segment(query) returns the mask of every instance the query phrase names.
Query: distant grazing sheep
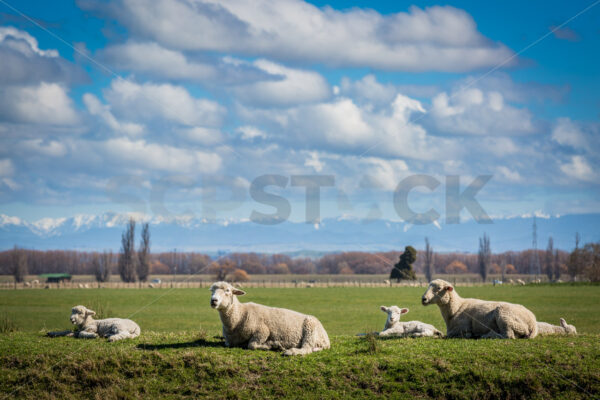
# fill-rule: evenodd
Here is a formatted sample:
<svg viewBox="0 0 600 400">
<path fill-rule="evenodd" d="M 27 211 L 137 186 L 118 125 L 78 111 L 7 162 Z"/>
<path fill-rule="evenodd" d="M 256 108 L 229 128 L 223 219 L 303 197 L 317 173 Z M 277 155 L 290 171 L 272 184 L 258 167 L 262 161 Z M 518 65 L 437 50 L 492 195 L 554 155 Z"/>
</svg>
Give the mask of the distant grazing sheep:
<svg viewBox="0 0 600 400">
<path fill-rule="evenodd" d="M 566 320 L 564 318 L 560 318 L 560 326 L 553 325 L 545 322 L 537 322 L 538 328 L 538 335 L 542 336 L 551 335 L 577 335 L 577 332 L 575 326 L 567 324 Z"/>
<path fill-rule="evenodd" d="M 240 303 L 237 297 L 246 294 L 241 290 L 236 288 L 226 282 L 215 282 L 210 289 L 212 293 L 210 304 L 212 308 L 218 310 L 223 326 L 223 335 L 225 339 L 225 345 L 229 347 L 244 347 L 252 350 L 256 349 L 269 350 L 284 350 L 284 355 L 302 355 L 330 348 L 330 343 L 327 333 L 317 318 L 286 309 L 270 307 L 253 303 Z"/>
<path fill-rule="evenodd" d="M 48 336 L 54 337 L 61 336 L 73 336 L 77 338 L 89 338 L 106 337 L 111 342 L 123 339 L 137 337 L 140 333 L 140 327 L 133 321 L 129 319 L 113 318 L 98 320 L 91 318 L 97 313 L 80 305 L 72 308 L 72 312 L 70 317 L 70 321 L 77 326 L 77 331 L 48 332 Z"/>
<path fill-rule="evenodd" d="M 443 333 L 438 330 L 432 325 L 417 321 L 400 322 L 401 315 L 409 312 L 409 308 L 400 308 L 396 306 L 381 306 L 380 309 L 388 315 L 385 325 L 384 330 L 377 335 L 384 337 L 442 337 Z"/>
<path fill-rule="evenodd" d="M 525 281 L 524 281 L 521 279 L 517 279 L 516 282 L 519 285 L 526 285 Z"/>
<path fill-rule="evenodd" d="M 446 337 L 454 338 L 533 338 L 537 335 L 538 331 L 535 315 L 526 308 L 521 305 L 503 302 L 487 301 L 477 299 L 461 298 L 451 284 L 441 279 L 431 281 L 428 288 L 422 297 L 422 305 L 437 304 L 445 321 L 447 330 Z"/>
</svg>

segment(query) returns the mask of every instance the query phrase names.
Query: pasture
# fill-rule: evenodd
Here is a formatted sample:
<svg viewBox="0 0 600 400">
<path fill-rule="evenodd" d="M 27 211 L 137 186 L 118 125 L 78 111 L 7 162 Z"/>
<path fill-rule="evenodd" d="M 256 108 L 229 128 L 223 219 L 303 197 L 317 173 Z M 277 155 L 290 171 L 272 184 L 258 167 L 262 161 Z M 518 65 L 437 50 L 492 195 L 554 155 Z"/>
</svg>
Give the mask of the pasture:
<svg viewBox="0 0 600 400">
<path fill-rule="evenodd" d="M 15 332 L 0 333 L 0 398 L 129 398 L 207 396 L 218 398 L 340 398 L 344 397 L 443 398 L 587 398 L 597 396 L 600 391 L 600 285 L 554 285 L 457 287 L 461 296 L 521 303 L 533 311 L 540 320 L 557 324 L 560 316 L 578 328 L 579 337 L 552 337 L 529 340 L 477 340 L 401 339 L 379 340 L 356 337 L 356 333 L 382 330 L 386 315 L 378 309 L 380 305 L 400 305 L 411 310 L 402 320 L 419 319 L 446 331 L 437 306 L 422 307 L 419 301 L 425 288 L 252 288 L 239 300 L 289 308 L 318 316 L 331 337 L 332 349 L 304 357 L 286 359 L 276 352 L 252 351 L 223 348 L 219 315 L 209 307 L 209 291 L 205 289 L 122 289 L 0 290 L 1 324 L 14 326 Z M 100 340 L 51 339 L 44 336 L 45 331 L 69 329 L 70 307 L 80 303 L 106 315 L 132 318 L 142 327 L 142 335 L 136 339 L 113 344 Z"/>
</svg>

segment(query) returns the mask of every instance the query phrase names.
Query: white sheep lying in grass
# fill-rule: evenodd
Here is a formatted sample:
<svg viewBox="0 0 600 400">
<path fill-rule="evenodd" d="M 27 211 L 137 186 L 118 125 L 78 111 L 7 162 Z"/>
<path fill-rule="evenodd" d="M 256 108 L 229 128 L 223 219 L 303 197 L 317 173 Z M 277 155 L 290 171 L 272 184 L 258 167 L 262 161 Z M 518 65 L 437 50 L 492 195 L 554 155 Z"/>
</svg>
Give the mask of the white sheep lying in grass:
<svg viewBox="0 0 600 400">
<path fill-rule="evenodd" d="M 443 333 L 438 330 L 432 325 L 417 321 L 400 322 L 401 315 L 409 312 L 408 308 L 400 308 L 396 306 L 381 306 L 380 309 L 388 315 L 385 325 L 384 330 L 378 334 L 378 336 L 385 337 L 442 337 Z"/>
<path fill-rule="evenodd" d="M 330 348 L 330 343 L 327 333 L 317 318 L 290 310 L 281 308 L 275 308 L 253 303 L 240 303 L 237 297 L 246 293 L 225 282 L 216 282 L 211 287 L 211 307 L 218 310 L 223 326 L 223 335 L 225 339 L 225 345 L 229 347 L 245 347 L 249 349 L 278 350 L 285 350 L 283 355 L 301 355 Z"/>
<path fill-rule="evenodd" d="M 140 333 L 140 327 L 133 321 L 129 319 L 113 318 L 98 320 L 91 318 L 97 313 L 80 305 L 72 308 L 72 312 L 69 320 L 78 327 L 76 331 L 49 332 L 48 336 L 54 337 L 59 336 L 73 336 L 77 338 L 89 338 L 106 337 L 111 342 L 123 339 L 137 337 Z"/>
<path fill-rule="evenodd" d="M 542 336 L 551 335 L 577 335 L 577 332 L 575 326 L 567 324 L 566 320 L 564 318 L 560 318 L 560 326 L 553 325 L 545 322 L 537 322 L 538 330 L 538 335 Z"/>
<path fill-rule="evenodd" d="M 521 305 L 503 302 L 487 301 L 477 299 L 461 298 L 450 283 L 443 280 L 438 279 L 431 282 L 428 288 L 422 297 L 422 305 L 437 304 L 445 321 L 447 330 L 446 337 L 453 338 L 533 338 L 538 334 L 538 325 L 534 314 L 526 308 Z"/>
</svg>

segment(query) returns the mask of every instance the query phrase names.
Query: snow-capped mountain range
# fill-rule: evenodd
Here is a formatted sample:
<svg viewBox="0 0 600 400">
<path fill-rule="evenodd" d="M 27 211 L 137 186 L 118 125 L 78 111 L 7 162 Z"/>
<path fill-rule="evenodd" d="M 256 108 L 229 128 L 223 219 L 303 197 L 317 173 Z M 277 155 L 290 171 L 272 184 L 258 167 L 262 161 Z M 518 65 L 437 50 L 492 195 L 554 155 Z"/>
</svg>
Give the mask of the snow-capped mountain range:
<svg viewBox="0 0 600 400">
<path fill-rule="evenodd" d="M 426 225 L 411 225 L 401 221 L 379 220 L 367 220 L 345 217 L 325 219 L 318 224 L 297 223 L 288 221 L 274 225 L 264 225 L 249 221 L 222 220 L 214 222 L 187 216 L 168 218 L 133 215 L 138 222 L 149 222 L 153 252 L 176 249 L 182 251 L 198 251 L 212 253 L 223 251 L 256 252 L 296 252 L 306 250 L 322 252 L 339 251 L 379 251 L 400 249 L 409 244 L 419 248 L 423 247 L 424 238 L 428 237 L 436 251 L 454 251 L 477 252 L 478 238 L 485 232 L 491 237 L 492 251 L 521 250 L 532 247 L 532 216 L 520 216 L 493 220 L 493 224 L 478 224 L 473 221 L 449 225 L 443 223 Z M 31 222 L 17 217 L 0 214 L 0 249 L 5 250 L 17 245 L 21 247 L 37 249 L 119 250 L 121 234 L 132 214 L 106 213 L 98 215 L 78 215 L 67 218 L 45 218 Z M 569 250 L 573 248 L 575 232 L 579 232 L 583 243 L 600 240 L 600 214 L 585 214 L 558 216 L 538 215 L 537 224 L 538 249 L 545 249 L 549 236 L 554 238 L 554 248 Z"/>
</svg>

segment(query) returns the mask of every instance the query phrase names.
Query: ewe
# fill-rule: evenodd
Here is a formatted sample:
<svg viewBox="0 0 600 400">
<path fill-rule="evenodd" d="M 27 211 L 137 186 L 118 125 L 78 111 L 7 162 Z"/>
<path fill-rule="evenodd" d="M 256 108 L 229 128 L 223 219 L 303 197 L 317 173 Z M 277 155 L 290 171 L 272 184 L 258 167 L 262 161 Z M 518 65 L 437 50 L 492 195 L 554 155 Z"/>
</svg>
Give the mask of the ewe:
<svg viewBox="0 0 600 400">
<path fill-rule="evenodd" d="M 575 326 L 567 324 L 565 318 L 560 318 L 560 326 L 553 325 L 545 322 L 537 322 L 538 330 L 538 335 L 542 336 L 549 335 L 577 335 L 577 332 Z"/>
<path fill-rule="evenodd" d="M 521 305 L 503 302 L 487 301 L 476 299 L 465 299 L 461 298 L 450 283 L 443 280 L 438 279 L 431 282 L 422 299 L 422 305 L 437 304 L 445 321 L 447 330 L 446 337 L 454 338 L 533 338 L 537 335 L 538 331 L 535 315 L 530 311 Z"/>
<path fill-rule="evenodd" d="M 212 294 L 210 303 L 211 307 L 218 310 L 223 326 L 223 335 L 225 339 L 225 345 L 229 347 L 246 347 L 252 350 L 256 349 L 271 350 L 285 350 L 283 355 L 301 355 L 330 348 L 330 342 L 327 334 L 322 325 L 317 318 L 286 309 L 269 307 L 253 303 L 240 303 L 236 296 L 245 295 L 244 291 L 240 290 L 225 282 L 215 282 L 210 289 Z"/>
<path fill-rule="evenodd" d="M 400 322 L 400 318 L 402 314 L 406 314 L 409 311 L 406 307 L 401 309 L 396 306 L 385 307 L 387 306 L 380 306 L 381 310 L 389 315 L 388 316 L 385 325 L 384 330 L 377 335 L 384 337 L 442 337 L 443 333 L 438 330 L 432 325 L 417 321 Z"/>
<path fill-rule="evenodd" d="M 106 337 L 111 342 L 128 338 L 134 338 L 140 335 L 140 327 L 134 321 L 127 319 L 115 318 L 111 318 L 99 320 L 94 320 L 92 317 L 97 313 L 80 305 L 72 308 L 70 319 L 73 324 L 77 326 L 77 331 L 48 332 L 48 336 L 54 337 L 61 336 L 73 336 L 77 338 L 89 338 Z"/>
</svg>

